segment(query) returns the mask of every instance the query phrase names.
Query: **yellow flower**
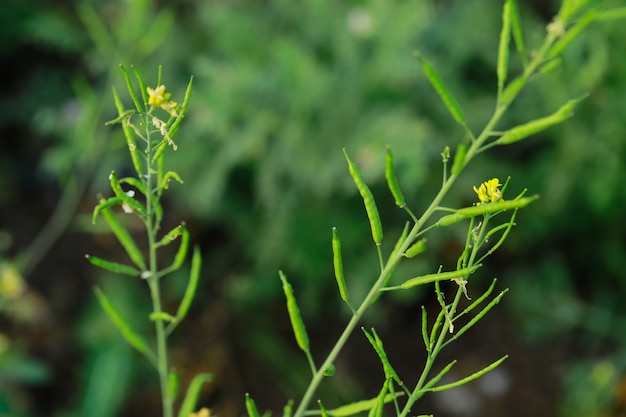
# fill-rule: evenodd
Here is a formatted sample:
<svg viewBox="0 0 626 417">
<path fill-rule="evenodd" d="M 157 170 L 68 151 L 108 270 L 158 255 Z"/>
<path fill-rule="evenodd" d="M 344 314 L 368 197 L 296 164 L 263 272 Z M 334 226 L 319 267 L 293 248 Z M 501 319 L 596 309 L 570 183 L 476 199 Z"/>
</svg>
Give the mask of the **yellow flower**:
<svg viewBox="0 0 626 417">
<path fill-rule="evenodd" d="M 190 413 L 192 414 L 188 417 L 210 417 L 211 414 L 209 409 L 204 407 L 196 413 Z"/>
<path fill-rule="evenodd" d="M 176 117 L 179 115 L 178 110 L 178 103 L 173 101 L 169 101 L 171 94 L 165 92 L 165 85 L 160 85 L 155 89 L 150 88 L 152 87 L 147 87 L 147 91 L 149 96 L 148 104 L 153 105 L 160 107 L 174 117 Z"/>
<path fill-rule="evenodd" d="M 148 104 L 159 106 L 161 106 L 168 101 L 171 94 L 169 93 L 165 93 L 165 85 L 160 85 L 155 89 L 150 88 L 152 87 L 147 87 L 147 91 L 149 96 Z"/>
<path fill-rule="evenodd" d="M 494 202 L 503 200 L 502 193 L 499 187 L 503 186 L 499 182 L 499 178 L 494 178 L 481 184 L 478 188 L 476 186 L 472 187 L 477 194 L 480 201 L 477 205 L 481 204 L 486 203 Z"/>
</svg>

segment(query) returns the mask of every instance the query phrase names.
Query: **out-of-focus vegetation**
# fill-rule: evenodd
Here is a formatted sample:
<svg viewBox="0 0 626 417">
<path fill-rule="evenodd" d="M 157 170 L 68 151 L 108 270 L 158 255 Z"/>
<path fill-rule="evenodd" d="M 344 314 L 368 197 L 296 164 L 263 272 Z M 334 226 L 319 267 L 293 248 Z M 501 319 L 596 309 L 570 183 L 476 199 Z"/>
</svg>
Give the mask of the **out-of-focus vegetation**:
<svg viewBox="0 0 626 417">
<path fill-rule="evenodd" d="M 384 224 L 402 226 L 384 183 L 384 146 L 392 146 L 401 182 L 415 185 L 405 192 L 414 205 L 429 202 L 440 181 L 440 153 L 445 145 L 454 145 L 464 133 L 450 119 L 411 55 L 415 48 L 432 59 L 472 121 L 484 123 L 493 107 L 501 3 L 487 0 L 441 1 L 195 1 L 5 1 L 0 3 L 0 53 L 4 77 L 0 105 L 0 261 L 17 267 L 29 287 L 0 303 L 0 415 L 102 416 L 152 414 L 158 407 L 157 387 L 143 382 L 151 380 L 97 307 L 90 287 L 97 282 L 117 297 L 118 307 L 139 318 L 149 310 L 138 295 L 143 288 L 119 284 L 93 271 L 82 257 L 89 247 L 113 251 L 115 246 L 106 234 L 95 240 L 87 217 L 113 166 L 119 172 L 127 168 L 124 138 L 103 125 L 114 114 L 109 85 L 122 85 L 117 64 L 133 64 L 148 74 L 160 63 L 166 68 L 168 90 L 182 91 L 191 73 L 196 78 L 189 115 L 177 137 L 186 142 L 170 161 L 186 182 L 166 203 L 186 218 L 204 252 L 205 276 L 190 324 L 181 330 L 173 360 L 183 376 L 206 370 L 217 374 L 203 401 L 224 417 L 242 414 L 244 391 L 268 390 L 262 408 L 277 408 L 305 382 L 297 377 L 307 366 L 293 353 L 276 271 L 283 268 L 297 287 L 301 308 L 318 339 L 336 331 L 332 322 L 342 314 L 339 305 L 326 301 L 333 290 L 330 227 L 341 224 L 345 264 L 361 259 L 370 239 L 360 200 L 346 171 L 342 148 L 349 149 L 378 198 Z M 518 344 L 508 369 L 513 386 L 552 383 L 550 389 L 510 395 L 505 414 L 586 415 L 620 415 L 626 405 L 626 339 L 626 224 L 622 218 L 626 211 L 626 124 L 626 62 L 624 21 L 598 21 L 567 49 L 561 63 L 524 92 L 509 114 L 511 125 L 550 113 L 568 99 L 590 92 L 571 120 L 517 145 L 481 157 L 452 195 L 466 203 L 473 201 L 471 186 L 493 177 L 514 177 L 542 198 L 524 213 L 522 223 L 492 263 L 492 273 L 511 289 L 504 318 L 492 325 Z M 396 337 L 399 356 L 418 335 L 416 298 L 386 300 L 369 319 Z M 558 9 L 556 2 L 519 2 L 530 49 Z M 431 263 L 451 262 L 460 237 L 449 235 L 429 243 Z M 369 389 L 349 374 L 332 390 L 339 398 Z M 365 380 L 357 358 L 349 358 L 350 369 Z M 183 291 L 173 278 L 171 292 Z M 359 262 L 364 271 L 377 266 Z"/>
</svg>

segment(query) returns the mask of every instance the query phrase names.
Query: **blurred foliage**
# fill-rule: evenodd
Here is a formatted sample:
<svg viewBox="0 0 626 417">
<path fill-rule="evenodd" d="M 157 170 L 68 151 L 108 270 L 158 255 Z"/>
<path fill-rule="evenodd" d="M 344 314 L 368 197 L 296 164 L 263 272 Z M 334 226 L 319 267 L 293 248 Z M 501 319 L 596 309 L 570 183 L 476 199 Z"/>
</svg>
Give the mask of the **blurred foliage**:
<svg viewBox="0 0 626 417">
<path fill-rule="evenodd" d="M 256 327 L 242 343 L 258 343 L 269 334 L 282 335 L 273 326 L 273 301 L 282 302 L 276 270 L 284 268 L 293 280 L 307 322 L 319 324 L 340 314 L 334 301 L 330 239 L 333 225 L 342 237 L 347 277 L 354 284 L 368 280 L 376 263 L 360 198 L 349 177 L 341 150 L 345 146 L 358 163 L 380 206 L 387 244 L 391 245 L 404 223 L 383 181 L 384 146 L 391 145 L 407 200 L 418 211 L 429 200 L 441 179 L 440 153 L 445 145 L 455 146 L 464 134 L 452 121 L 411 55 L 416 48 L 431 59 L 475 126 L 487 120 L 494 104 L 496 55 L 501 11 L 491 0 L 414 2 L 371 0 L 340 2 L 271 0 L 213 1 L 88 0 L 55 2 L 6 0 L 0 3 L 0 56 L 6 76 L 0 101 L 0 229 L 11 245 L 1 246 L 7 260 L 24 252 L 59 202 L 69 200 L 55 222 L 57 239 L 76 212 L 89 213 L 97 190 L 104 190 L 109 170 L 128 167 L 123 139 L 102 126 L 114 111 L 109 86 L 121 84 L 117 63 L 134 64 L 148 74 L 160 63 L 167 69 L 165 83 L 170 91 L 182 91 L 190 73 L 196 77 L 189 115 L 180 132 L 180 148 L 171 161 L 186 182 L 182 187 L 174 186 L 170 205 L 183 213 L 206 253 L 208 305 L 214 293 L 227 300 L 230 313 Z M 525 187 L 542 198 L 522 215 L 506 246 L 488 267 L 512 289 L 506 305 L 524 339 L 537 345 L 558 337 L 572 349 L 563 360 L 573 364 L 567 381 L 589 381 L 581 385 L 565 383 L 564 402 L 585 391 L 589 402 L 609 411 L 620 398 L 596 395 L 592 384 L 619 383 L 626 371 L 620 358 L 626 348 L 625 287 L 626 209 L 626 125 L 626 56 L 623 52 L 626 26 L 617 20 L 596 22 L 566 50 L 560 66 L 536 80 L 513 107 L 506 122 L 510 126 L 552 112 L 568 99 L 590 92 L 574 118 L 525 142 L 481 156 L 460 181 L 449 207 L 473 202 L 471 187 L 488 178 L 512 176 L 510 195 Z M 32 290 L 43 294 L 61 325 L 77 329 L 73 337 L 84 358 L 79 379 L 86 388 L 97 382 L 94 372 L 132 359 L 118 347 L 87 342 L 84 322 L 93 319 L 89 288 L 98 278 L 76 266 L 51 277 L 43 266 L 26 275 Z M 556 2 L 519 1 L 528 45 L 533 46 L 558 8 Z M 405 266 L 413 271 L 435 269 L 439 263 L 454 262 L 459 237 L 452 232 L 429 242 L 429 258 Z M 278 364 L 289 347 L 271 339 L 257 353 Z M 373 321 L 385 323 L 394 303 L 410 309 L 416 298 L 398 298 L 383 304 Z M 72 265 L 83 262 L 83 243 L 67 240 L 74 245 L 62 261 Z M 598 356 L 610 361 L 614 374 L 610 380 L 593 366 Z M 96 388 L 111 395 L 109 415 L 114 415 L 120 385 Z M 53 297 L 55 284 L 67 290 L 63 303 Z M 297 386 L 297 373 L 282 376 Z M 618 0 L 595 3 L 621 7 Z M 79 217 L 73 229 L 86 230 Z M 6 332 L 18 342 L 21 332 Z M 100 237 L 90 244 L 107 245 Z"/>
</svg>

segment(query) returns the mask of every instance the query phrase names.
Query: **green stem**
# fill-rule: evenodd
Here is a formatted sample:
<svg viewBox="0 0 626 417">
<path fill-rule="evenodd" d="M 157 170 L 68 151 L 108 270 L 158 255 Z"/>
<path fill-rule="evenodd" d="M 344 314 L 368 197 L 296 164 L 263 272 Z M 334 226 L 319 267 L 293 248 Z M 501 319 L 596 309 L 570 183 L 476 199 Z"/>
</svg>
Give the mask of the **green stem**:
<svg viewBox="0 0 626 417">
<path fill-rule="evenodd" d="M 146 225 L 149 248 L 149 262 L 150 274 L 148 278 L 148 283 L 153 306 L 153 313 L 159 315 L 162 311 L 160 288 L 160 276 L 158 275 L 157 252 L 157 240 L 156 235 L 158 227 L 153 208 L 153 179 L 155 171 L 151 165 L 152 157 L 152 150 L 150 134 L 149 121 L 150 116 L 148 115 L 142 119 L 146 129 L 147 146 L 146 151 L 147 160 L 145 177 L 146 185 Z M 162 320 L 155 320 L 155 328 L 157 348 L 157 370 L 159 375 L 163 413 L 163 417 L 173 417 L 173 400 L 170 394 L 169 387 L 169 367 L 168 362 L 167 339 L 164 323 Z"/>
<path fill-rule="evenodd" d="M 319 370 L 315 373 L 293 417 L 299 417 L 303 416 L 324 376 L 323 371 L 333 363 L 357 325 L 389 276 L 393 271 L 410 245 L 420 232 L 424 225 L 439 206 L 441 202 L 457 179 L 458 175 L 452 174 L 445 179 L 440 190 L 424 213 L 415 224 L 402 245 L 390 257 L 375 283 L 359 307 L 355 312 Z M 507 109 L 518 93 L 514 93 L 507 103 L 498 103 L 492 116 L 480 134 L 468 149 L 461 171 L 480 151 Z M 413 393 L 402 412 L 400 416 L 405 416 L 409 411 L 413 403 L 425 393 L 421 389 L 445 339 L 450 323 L 446 321 L 446 325 L 442 326 L 441 332 L 437 343 L 428 358 L 425 367 Z M 546 55 L 558 37 L 553 33 L 549 33 L 541 47 L 537 52 L 534 59 L 526 68 L 522 76 L 525 85 L 538 68 L 544 61 Z M 450 311 L 452 316 L 462 295 L 462 290 L 460 286 Z"/>
</svg>

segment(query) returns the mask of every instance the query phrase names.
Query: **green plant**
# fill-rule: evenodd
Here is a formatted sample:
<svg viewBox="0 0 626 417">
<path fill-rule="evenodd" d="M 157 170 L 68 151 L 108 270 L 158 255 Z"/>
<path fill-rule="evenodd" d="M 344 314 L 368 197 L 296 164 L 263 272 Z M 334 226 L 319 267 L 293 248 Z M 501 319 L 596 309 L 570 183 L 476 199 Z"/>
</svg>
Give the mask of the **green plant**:
<svg viewBox="0 0 626 417">
<path fill-rule="evenodd" d="M 377 253 L 380 271 L 366 296 L 355 304 L 344 276 L 339 231 L 332 229 L 333 262 L 339 293 L 352 315 L 342 334 L 327 357 L 318 366 L 309 347 L 309 340 L 292 287 L 283 273 L 279 274 L 287 301 L 288 311 L 298 345 L 304 352 L 312 373 L 311 382 L 293 414 L 291 402 L 285 409 L 286 416 L 300 416 L 317 413 L 342 416 L 366 411 L 373 415 L 381 415 L 385 404 L 392 403 L 398 416 L 407 416 L 417 400 L 428 392 L 450 389 L 474 380 L 499 365 L 505 356 L 473 374 L 453 383 L 438 385 L 439 381 L 454 365 L 454 360 L 433 376 L 432 371 L 441 351 L 471 328 L 500 301 L 506 290 L 493 297 L 495 279 L 484 293 L 464 306 L 463 298 L 469 298 L 470 275 L 479 270 L 484 260 L 502 245 L 515 223 L 517 211 L 534 201 L 537 197 L 526 197 L 524 191 L 512 199 L 503 199 L 509 180 L 503 184 L 495 177 L 474 188 L 479 200 L 476 204 L 457 209 L 441 205 L 471 160 L 490 148 L 515 143 L 568 119 L 583 97 L 572 99 L 551 114 L 501 131 L 496 129 L 503 121 L 503 117 L 522 89 L 536 77 L 553 69 L 559 54 L 593 19 L 614 16 L 594 9 L 584 9 L 586 2 L 565 1 L 540 47 L 532 54 L 527 52 L 515 0 L 505 0 L 497 63 L 497 95 L 494 112 L 478 135 L 468 124 L 464 112 L 429 61 L 421 55 L 417 57 L 428 79 L 452 116 L 465 132 L 465 138 L 457 147 L 452 159 L 449 146 L 442 151 L 443 175 L 441 187 L 427 208 L 418 216 L 406 203 L 395 175 L 392 152 L 388 149 L 385 161 L 388 186 L 397 205 L 405 211 L 410 220 L 389 254 L 383 244 L 383 228 L 374 197 L 364 180 L 358 167 L 345 152 L 349 171 L 363 199 Z M 88 257 L 92 263 L 114 272 L 147 279 L 153 302 L 153 311 L 150 317 L 155 323 L 157 349 L 155 354 L 147 342 L 132 329 L 102 292 L 96 291 L 100 303 L 130 343 L 154 363 L 160 376 L 164 415 L 171 416 L 176 376 L 169 370 L 167 356 L 167 335 L 184 317 L 193 297 L 199 276 L 200 262 L 199 251 L 194 252 L 188 290 L 175 316 L 162 310 L 159 281 L 166 274 L 180 268 L 187 252 L 188 234 L 183 224 L 161 237 L 157 237 L 162 217 L 161 196 L 170 179 L 181 180 L 175 172 L 165 170 L 163 164 L 166 148 L 176 146 L 172 139 L 186 111 L 192 83 L 181 108 L 169 100 L 158 77 L 156 90 L 146 89 L 139 73 L 134 71 L 141 89 L 142 103 L 135 93 L 128 76 L 124 71 L 135 109 L 125 110 L 115 93 L 119 116 L 114 122 L 122 123 L 137 177 L 118 179 L 113 172 L 110 179 L 115 196 L 101 201 L 94 211 L 94 218 L 101 213 L 133 262 L 133 266 Z M 380 392 L 373 398 L 327 410 L 320 401 L 319 411 L 308 409 L 322 380 L 334 374 L 334 361 L 370 307 L 385 293 L 408 290 L 431 283 L 435 286 L 436 297 L 441 309 L 433 323 L 422 308 L 422 335 L 428 358 L 415 387 L 409 388 L 393 367 L 375 330 L 363 332 L 380 358 L 385 376 Z M 418 256 L 427 249 L 426 233 L 442 227 L 453 226 L 467 221 L 465 244 L 453 268 L 408 278 L 393 277 L 402 259 Z M 148 240 L 148 262 L 128 232 L 111 211 L 116 205 L 136 214 L 146 226 Z M 173 264 L 160 270 L 156 249 L 179 237 L 181 245 Z M 211 377 L 203 373 L 191 386 L 179 417 L 191 414 L 199 385 Z M 517 48 L 523 70 L 515 77 L 509 77 L 509 48 L 512 38 Z M 447 301 L 440 281 L 451 281 L 457 285 L 453 297 Z M 259 416 L 254 401 L 248 396 L 245 403 L 251 417 Z M 171 115 L 167 122 L 157 119 L 152 112 L 164 110 Z M 137 151 L 137 143 L 145 145 L 145 150 Z M 129 188 L 141 195 L 136 198 Z M 511 214 L 502 221 L 503 213 Z"/>
<path fill-rule="evenodd" d="M 101 199 L 93 212 L 93 223 L 101 215 L 133 263 L 129 265 L 105 260 L 95 256 L 86 255 L 92 264 L 112 272 L 145 280 L 152 300 L 152 312 L 148 319 L 154 323 L 156 349 L 135 330 L 100 289 L 96 288 L 96 295 L 102 307 L 130 345 L 145 356 L 155 367 L 159 375 L 164 417 L 173 417 L 173 406 L 178 393 L 178 376 L 170 367 L 168 356 L 168 337 L 186 316 L 195 295 L 200 274 L 201 258 L 199 248 L 193 251 L 190 274 L 186 290 L 175 316 L 163 310 L 161 290 L 162 278 L 182 267 L 189 250 L 189 235 L 184 222 L 162 235 L 161 227 L 164 213 L 160 199 L 172 180 L 182 183 L 180 176 L 174 171 L 164 169 L 166 150 L 170 147 L 176 150 L 177 146 L 173 140 L 186 113 L 192 90 L 192 78 L 189 82 L 182 105 L 172 100 L 161 82 L 160 68 L 155 88 L 146 87 L 140 73 L 133 66 L 133 71 L 140 88 L 141 96 L 137 95 L 127 70 L 122 66 L 128 90 L 134 104 L 134 109 L 126 110 L 116 91 L 114 97 L 119 116 L 106 124 L 121 123 L 126 139 L 136 176 L 118 179 L 114 171 L 109 175 L 110 183 L 114 196 Z M 113 210 L 114 207 L 121 207 L 124 213 L 131 213 L 138 217 L 146 228 L 147 258 Z M 190 384 L 178 414 L 181 417 L 187 417 L 194 409 L 202 384 L 213 379 L 210 374 L 203 373 L 196 376 Z M 180 245 L 171 264 L 165 267 L 159 263 L 158 250 L 176 240 L 180 240 Z M 168 116 L 167 121 L 160 120 L 159 111 Z"/>
<path fill-rule="evenodd" d="M 283 272 L 279 273 L 287 301 L 288 312 L 298 346 L 305 354 L 312 372 L 311 380 L 294 412 L 290 401 L 285 409 L 285 416 L 296 417 L 313 414 L 344 416 L 367 411 L 372 416 L 382 415 L 385 403 L 393 403 L 396 415 L 404 417 L 409 414 L 416 401 L 428 392 L 450 389 L 472 381 L 498 366 L 506 357 L 502 357 L 483 369 L 453 383 L 438 385 L 439 380 L 455 365 L 452 361 L 437 374 L 432 375 L 433 365 L 442 350 L 472 327 L 499 302 L 506 290 L 489 300 L 495 286 L 495 279 L 485 292 L 463 309 L 461 303 L 463 295 L 468 296 L 469 276 L 478 270 L 485 259 L 501 246 L 515 223 L 517 212 L 538 197 L 524 197 L 525 191 L 511 200 L 503 200 L 503 193 L 509 181 L 502 186 L 496 177 L 474 188 L 480 200 L 476 205 L 458 209 L 448 208 L 440 205 L 471 159 L 490 148 L 516 143 L 566 120 L 572 116 L 575 108 L 585 96 L 571 99 L 549 115 L 501 130 L 497 130 L 510 106 L 529 83 L 558 66 L 560 53 L 594 20 L 622 17 L 624 9 L 605 11 L 589 5 L 588 1 L 564 1 L 557 16 L 547 27 L 547 33 L 542 43 L 532 54 L 527 51 L 516 0 L 506 0 L 503 9 L 503 22 L 499 43 L 497 65 L 497 94 L 493 114 L 477 135 L 469 126 L 464 112 L 429 61 L 419 54 L 415 55 L 428 79 L 453 118 L 464 130 L 465 138 L 457 147 L 452 164 L 449 169 L 450 151 L 447 146 L 443 152 L 443 180 L 439 191 L 419 217 L 407 207 L 394 172 L 392 155 L 388 150 L 386 175 L 389 188 L 398 206 L 404 209 L 410 219 L 391 252 L 385 256 L 382 249 L 383 229 L 374 198 L 357 167 L 344 151 L 351 175 L 364 202 L 381 269 L 366 296 L 354 306 L 348 294 L 349 287 L 345 281 L 337 229 L 333 229 L 332 241 L 335 274 L 341 297 L 353 315 L 328 355 L 317 366 L 310 350 L 309 340 L 292 288 Z M 371 305 L 385 292 L 406 290 L 433 282 L 441 310 L 433 324 L 429 323 L 426 310 L 422 308 L 422 334 L 427 356 L 426 363 L 415 386 L 411 390 L 403 381 L 393 367 L 376 332 L 363 331 L 381 360 L 385 378 L 377 397 L 328 410 L 319 402 L 319 410 L 310 409 L 310 404 L 323 379 L 335 373 L 333 363 Z M 425 250 L 424 234 L 436 228 L 450 226 L 463 221 L 469 221 L 464 247 L 459 256 L 454 270 L 421 275 L 390 285 L 395 270 L 402 259 L 415 256 Z M 513 78 L 509 74 L 509 52 L 511 39 L 515 44 L 523 70 Z M 439 282 L 451 279 L 458 285 L 451 302 L 446 301 Z M 249 417 L 260 416 L 253 399 L 248 396 L 246 401 Z M 493 219 L 507 210 L 512 210 L 511 216 L 501 223 Z M 432 222 L 431 217 L 441 211 L 449 213 Z"/>
</svg>

